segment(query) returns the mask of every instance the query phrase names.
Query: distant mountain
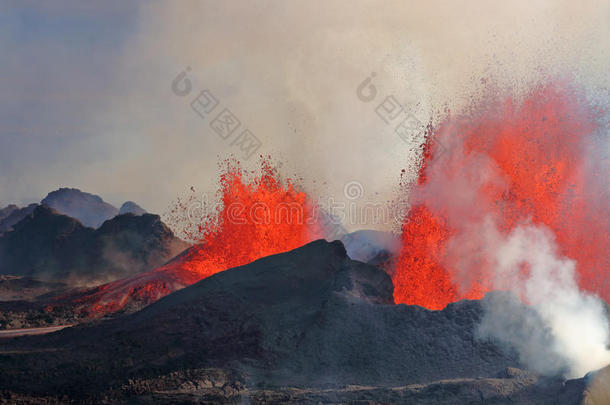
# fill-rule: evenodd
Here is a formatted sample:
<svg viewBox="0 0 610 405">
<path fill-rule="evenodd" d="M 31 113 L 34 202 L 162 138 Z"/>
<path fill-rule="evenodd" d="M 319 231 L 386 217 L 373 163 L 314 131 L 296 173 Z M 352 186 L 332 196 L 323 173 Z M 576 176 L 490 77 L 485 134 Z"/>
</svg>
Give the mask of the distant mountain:
<svg viewBox="0 0 610 405">
<path fill-rule="evenodd" d="M 94 403 L 200 404 L 205 403 L 320 403 L 515 404 L 577 404 L 586 388 L 586 380 L 565 381 L 560 378 L 539 379 L 531 373 L 515 368 L 520 366 L 517 355 L 491 341 L 477 339 L 475 331 L 482 317 L 484 301 L 462 301 L 451 304 L 441 311 L 431 311 L 417 306 L 393 305 L 393 287 L 390 277 L 379 268 L 349 259 L 341 242 L 329 242 L 319 240 L 289 252 L 263 258 L 246 265 L 218 273 L 166 297 L 132 315 L 70 328 L 45 336 L 0 341 L 0 392 L 26 396 L 32 404 L 43 397 L 50 404 L 61 393 L 63 402 Z"/>
<path fill-rule="evenodd" d="M 85 226 L 96 228 L 100 226 L 103 222 L 114 217 L 119 214 L 119 210 L 115 207 L 103 201 L 101 197 L 72 188 L 61 188 L 57 190 L 49 193 L 40 203 L 50 207 L 61 213 L 77 219 Z"/>
<path fill-rule="evenodd" d="M 60 273 L 65 269 L 77 267 L 87 267 L 91 264 L 87 261 L 80 263 L 83 258 L 92 254 L 77 254 L 85 251 L 92 242 L 94 230 L 85 227 L 76 220 L 67 216 L 60 214 L 45 206 L 37 206 L 33 213 L 14 225 L 14 230 L 0 236 L 0 274 L 6 274 L 50 278 L 56 273 Z"/>
<path fill-rule="evenodd" d="M 148 214 L 137 216 L 131 214 L 121 215 L 107 221 L 97 230 L 83 226 L 80 222 L 73 218 L 61 214 L 46 205 L 36 206 L 33 213 L 14 225 L 14 230 L 0 236 L 0 274 L 8 274 L 33 277 L 51 280 L 71 281 L 87 284 L 104 282 L 132 275 L 161 265 L 186 248 L 188 244 L 175 237 L 170 229 L 160 221 L 159 216 Z"/>
<path fill-rule="evenodd" d="M 170 229 L 160 219 L 159 215 L 149 214 L 138 215 L 130 214 L 124 214 L 107 221 L 96 231 L 95 235 L 97 239 L 97 249 L 101 252 L 103 261 L 115 268 L 115 274 L 121 274 L 127 276 L 153 269 L 165 263 L 189 247 L 189 244 L 176 237 Z"/>
<path fill-rule="evenodd" d="M 136 215 L 142 215 L 147 213 L 148 212 L 134 202 L 132 201 L 127 201 L 120 207 L 119 214 L 126 214 L 130 213 Z"/>
<path fill-rule="evenodd" d="M 11 205 L 2 210 L 3 214 L 4 215 L 0 215 L 0 234 L 12 230 L 13 226 L 20 221 L 33 212 L 38 205 L 34 203 L 29 205 L 26 207 L 20 208 L 14 205 Z"/>
<path fill-rule="evenodd" d="M 0 210 L 0 221 L 1 221 L 7 217 L 14 211 L 19 209 L 19 207 L 13 204 L 11 204 L 6 207 L 1 209 Z"/>
</svg>

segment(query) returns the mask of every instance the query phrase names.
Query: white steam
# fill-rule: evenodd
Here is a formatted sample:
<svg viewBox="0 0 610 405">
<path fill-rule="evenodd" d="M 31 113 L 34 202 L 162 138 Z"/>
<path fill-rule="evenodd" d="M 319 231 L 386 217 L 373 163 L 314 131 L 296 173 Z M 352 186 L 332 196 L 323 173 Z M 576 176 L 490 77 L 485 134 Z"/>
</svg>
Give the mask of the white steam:
<svg viewBox="0 0 610 405">
<path fill-rule="evenodd" d="M 522 305 L 489 299 L 485 306 L 486 311 L 479 329 L 480 337 L 492 337 L 517 349 L 521 361 L 531 370 L 548 375 L 564 374 L 568 377 L 580 377 L 589 371 L 601 368 L 610 363 L 610 352 L 607 347 L 610 335 L 603 302 L 596 296 L 580 291 L 576 282 L 575 262 L 558 254 L 553 234 L 543 226 L 526 225 L 516 228 L 508 236 L 502 236 L 488 220 L 481 230 L 489 238 L 485 251 L 495 270 L 493 284 L 494 289 L 509 290 L 531 305 L 535 313 L 530 312 Z"/>
</svg>

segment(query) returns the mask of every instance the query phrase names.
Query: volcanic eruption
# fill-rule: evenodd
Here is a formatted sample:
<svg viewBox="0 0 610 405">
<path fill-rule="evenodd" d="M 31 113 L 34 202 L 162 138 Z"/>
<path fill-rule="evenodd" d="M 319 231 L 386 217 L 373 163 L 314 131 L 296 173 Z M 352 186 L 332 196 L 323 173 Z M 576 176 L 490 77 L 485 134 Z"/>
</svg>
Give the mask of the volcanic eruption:
<svg viewBox="0 0 610 405">
<path fill-rule="evenodd" d="M 450 115 L 428 135 L 417 183 L 410 191 L 411 208 L 402 227 L 402 246 L 394 269 L 387 269 L 393 276 L 395 301 L 438 310 L 462 298 L 479 299 L 492 289 L 511 289 L 507 284 L 522 283 L 531 273 L 531 263 L 520 261 L 518 273 L 500 283 L 497 272 L 498 262 L 488 250 L 498 248 L 484 229 L 493 229 L 497 237 L 507 237 L 523 226 L 542 226 L 558 254 L 577 262 L 575 279 L 579 287 L 609 300 L 610 288 L 607 281 L 608 259 L 608 190 L 604 188 L 603 173 L 607 171 L 607 163 L 591 152 L 600 141 L 599 111 L 592 108 L 578 91 L 568 85 L 548 84 L 537 87 L 520 100 L 510 97 L 500 100 L 489 98 L 472 106 L 468 113 Z M 318 208 L 311 197 L 299 190 L 289 178 L 283 181 L 269 158 L 261 158 L 259 174 L 244 171 L 236 160 L 228 160 L 222 164 L 218 195 L 220 203 L 212 209 L 202 206 L 201 222 L 186 232 L 189 239 L 197 241 L 195 246 L 161 268 L 101 286 L 79 301 L 93 305 L 86 310 L 95 313 L 114 312 L 133 300 L 147 304 L 169 293 L 223 270 L 248 263 L 261 257 L 290 250 L 325 235 L 323 227 L 316 221 Z M 191 208 L 183 203 L 174 211 L 190 220 Z"/>
<path fill-rule="evenodd" d="M 445 395 L 483 400 L 480 383 L 489 384 L 488 398 L 570 398 L 582 395 L 587 377 L 570 382 L 555 377 L 579 377 L 610 364 L 608 321 L 603 301 L 610 296 L 607 280 L 608 216 L 603 175 L 608 167 L 596 147 L 604 142 L 598 114 L 571 86 L 554 84 L 535 88 L 523 99 L 488 100 L 484 108 L 474 108 L 472 113 L 449 117 L 427 135 L 418 181 L 409 191 L 410 208 L 403 225 L 400 251 L 392 259 L 366 263 L 352 259 L 341 242 L 311 241 L 328 235 L 316 202 L 290 179 L 283 179 L 269 158 L 261 158 L 258 171 L 247 171 L 235 160 L 222 162 L 217 206 L 198 205 L 199 217 L 190 202 L 179 204 L 174 213 L 190 222 L 185 234 L 196 243 L 165 265 L 151 271 L 106 284 L 69 299 L 84 314 L 91 317 L 140 311 L 103 322 L 66 330 L 33 342 L 43 374 L 65 386 L 79 386 L 79 379 L 103 381 L 103 386 L 123 386 L 112 395 L 141 395 L 133 376 L 146 388 L 152 371 L 156 384 L 167 391 L 193 370 L 234 373 L 230 397 L 243 395 L 242 370 L 250 386 L 361 384 L 412 384 L 441 379 L 440 386 L 402 390 L 403 397 Z M 5 386 L 17 390 L 39 379 L 25 364 L 12 370 Z M 77 373 L 64 377 L 65 361 L 53 354 L 59 345 L 66 352 L 74 350 Z M 22 353 L 21 340 L 4 347 L 6 353 Z M 376 252 L 378 236 L 368 233 Z M 10 356 L 8 364 L 21 364 Z M 52 382 L 42 389 L 55 390 Z"/>
<path fill-rule="evenodd" d="M 610 286 L 608 282 L 609 220 L 608 192 L 604 177 L 608 173 L 607 146 L 601 113 L 592 107 L 582 94 L 570 85 L 556 83 L 537 86 L 521 99 L 489 100 L 474 106 L 469 114 L 450 116 L 430 134 L 416 185 L 410 191 L 411 208 L 402 229 L 402 247 L 393 277 L 395 301 L 438 310 L 460 299 L 479 299 L 492 290 L 508 290 L 534 309 L 536 313 L 511 313 L 512 304 L 502 303 L 490 306 L 479 331 L 482 337 L 493 337 L 517 349 L 523 362 L 541 374 L 579 375 L 610 363 L 610 353 L 607 348 L 609 335 L 605 304 L 599 298 L 610 300 Z M 540 358 L 546 350 L 550 351 L 545 360 Z M 530 325 L 525 331 L 521 325 Z"/>
<path fill-rule="evenodd" d="M 130 308 L 134 309 L 151 303 L 168 294 L 221 271 L 249 263 L 259 258 L 291 250 L 321 236 L 321 230 L 316 221 L 316 207 L 305 193 L 298 190 L 290 179 L 282 180 L 268 158 L 261 158 L 259 172 L 247 172 L 242 169 L 238 161 L 228 160 L 223 163 L 218 192 L 220 203 L 213 208 L 199 207 L 210 210 L 197 217 L 196 229 L 185 228 L 188 237 L 197 241 L 195 245 L 162 267 L 124 279 L 118 280 L 98 287 L 78 298 L 76 302 L 80 309 L 93 317 Z M 177 215 L 187 217 L 192 213 L 189 206 L 182 204 L 176 208 Z M 181 218 L 190 221 L 194 218 Z"/>
</svg>

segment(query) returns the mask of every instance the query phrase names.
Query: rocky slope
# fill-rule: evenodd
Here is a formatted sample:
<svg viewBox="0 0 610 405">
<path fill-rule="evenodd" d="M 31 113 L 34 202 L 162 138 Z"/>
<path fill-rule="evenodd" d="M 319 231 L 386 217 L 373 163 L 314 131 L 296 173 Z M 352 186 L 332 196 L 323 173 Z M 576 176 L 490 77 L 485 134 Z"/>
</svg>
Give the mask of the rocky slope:
<svg viewBox="0 0 610 405">
<path fill-rule="evenodd" d="M 114 316 L 120 314 L 133 313 L 156 301 L 164 296 L 197 282 L 202 278 L 197 258 L 200 254 L 198 246 L 194 246 L 161 267 L 114 281 L 82 291 L 77 291 L 73 294 L 62 297 L 61 302 L 49 303 L 55 308 L 60 306 L 75 313 L 91 317 Z M 378 266 L 389 273 L 392 267 L 392 261 L 399 242 L 396 236 L 389 233 L 370 230 L 363 230 L 344 235 L 341 239 L 350 258 Z"/>
<path fill-rule="evenodd" d="M 46 336 L 20 338 L 0 342 L 0 390 L 6 398 L 22 398 L 25 402 L 45 399 L 50 403 L 61 395 L 64 402 L 91 403 L 244 403 L 340 403 L 399 402 L 429 404 L 460 403 L 577 403 L 581 400 L 586 386 L 584 379 L 566 383 L 556 379 L 541 380 L 531 374 L 510 368 L 519 366 L 516 356 L 489 342 L 476 339 L 473 332 L 482 315 L 481 301 L 464 301 L 452 304 L 442 311 L 430 311 L 416 306 L 394 305 L 392 300 L 393 285 L 386 273 L 373 266 L 351 260 L 340 242 L 316 241 L 293 251 L 260 259 L 248 265 L 221 272 L 170 295 L 132 315 L 68 329 Z"/>
</svg>

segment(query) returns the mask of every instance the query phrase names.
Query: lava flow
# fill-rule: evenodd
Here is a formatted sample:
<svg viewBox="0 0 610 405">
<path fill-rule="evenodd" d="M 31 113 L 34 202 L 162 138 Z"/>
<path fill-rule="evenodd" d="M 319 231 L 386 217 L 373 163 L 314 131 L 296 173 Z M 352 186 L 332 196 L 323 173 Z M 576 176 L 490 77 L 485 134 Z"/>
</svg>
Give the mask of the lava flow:
<svg viewBox="0 0 610 405">
<path fill-rule="evenodd" d="M 224 270 L 246 264 L 262 257 L 279 253 L 299 247 L 321 235 L 314 222 L 315 209 L 304 192 L 298 191 L 290 180 L 282 182 L 268 159 L 262 159 L 259 176 L 242 171 L 238 162 L 227 161 L 220 178 L 219 195 L 222 203 L 203 217 L 195 232 L 189 234 L 189 238 L 196 238 L 199 242 L 167 264 L 155 270 L 112 282 L 96 288 L 78 299 L 77 303 L 81 310 L 93 316 L 135 308 L 151 303 L 170 293 Z M 189 207 L 184 206 L 178 209 L 183 214 L 190 214 Z"/>
<path fill-rule="evenodd" d="M 536 88 L 520 101 L 509 98 L 501 102 L 480 104 L 474 113 L 448 118 L 431 133 L 425 146 L 419 178 L 410 193 L 411 209 L 402 227 L 402 247 L 393 278 L 396 303 L 416 304 L 431 309 L 442 309 L 449 303 L 465 298 L 478 299 L 493 287 L 493 267 L 480 252 L 487 244 L 485 236 L 474 229 L 473 224 L 493 223 L 500 233 L 505 235 L 523 223 L 547 227 L 551 232 L 560 254 L 576 262 L 576 281 L 581 289 L 595 293 L 609 302 L 610 296 L 608 252 L 610 248 L 608 235 L 610 215 L 607 184 L 608 162 L 605 153 L 604 128 L 598 123 L 600 114 L 572 88 L 566 85 L 547 85 Z M 520 271 L 528 273 L 525 265 Z"/>
</svg>

